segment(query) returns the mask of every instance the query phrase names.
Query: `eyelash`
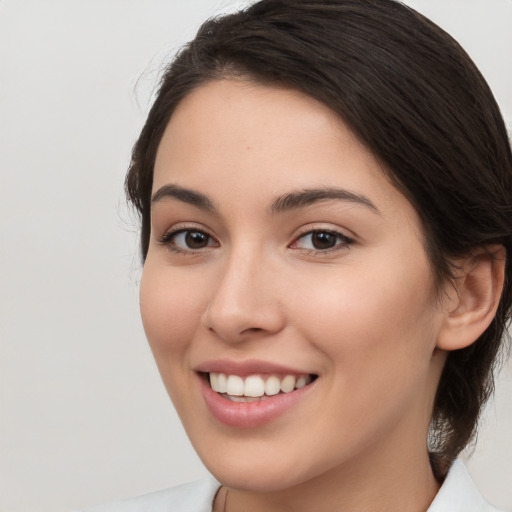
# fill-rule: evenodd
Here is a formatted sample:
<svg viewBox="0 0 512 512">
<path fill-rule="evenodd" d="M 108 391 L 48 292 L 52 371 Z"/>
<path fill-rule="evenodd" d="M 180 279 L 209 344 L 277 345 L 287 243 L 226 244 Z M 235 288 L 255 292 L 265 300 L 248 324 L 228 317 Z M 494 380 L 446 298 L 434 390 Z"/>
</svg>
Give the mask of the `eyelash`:
<svg viewBox="0 0 512 512">
<path fill-rule="evenodd" d="M 355 242 L 354 240 L 339 232 L 334 230 L 324 229 L 311 229 L 304 232 L 296 238 L 288 247 L 297 250 L 301 250 L 308 254 L 326 254 L 349 248 L 348 247 Z M 218 246 L 218 242 L 209 234 L 203 230 L 195 228 L 179 228 L 167 232 L 159 239 L 159 243 L 167 247 L 174 252 L 187 255 L 195 255 L 210 247 Z M 335 238 L 337 242 L 333 247 L 328 247 L 323 249 L 315 248 L 304 248 L 296 247 L 300 241 L 315 235 L 327 235 Z M 188 247 L 188 248 L 179 247 L 176 243 L 176 238 L 181 234 L 186 235 L 199 234 L 207 238 L 208 242 L 206 246 L 197 248 Z M 215 245 L 209 245 L 213 241 Z"/>
<path fill-rule="evenodd" d="M 313 248 L 303 248 L 302 250 L 309 254 L 326 254 L 346 249 L 352 244 L 354 243 L 354 240 L 337 231 L 328 229 L 310 229 L 299 235 L 289 247 L 292 247 L 302 240 L 308 237 L 312 237 L 315 235 L 327 235 L 335 237 L 336 242 L 334 246 L 323 249 Z"/>
<path fill-rule="evenodd" d="M 187 255 L 192 255 L 213 246 L 209 245 L 210 241 L 214 241 L 218 245 L 214 238 L 205 231 L 197 228 L 179 228 L 167 232 L 160 238 L 159 243 L 167 247 L 174 252 Z M 197 248 L 183 248 L 176 245 L 176 237 L 182 234 L 186 235 L 189 234 L 198 234 L 202 235 L 208 239 L 208 243 L 205 247 Z"/>
</svg>

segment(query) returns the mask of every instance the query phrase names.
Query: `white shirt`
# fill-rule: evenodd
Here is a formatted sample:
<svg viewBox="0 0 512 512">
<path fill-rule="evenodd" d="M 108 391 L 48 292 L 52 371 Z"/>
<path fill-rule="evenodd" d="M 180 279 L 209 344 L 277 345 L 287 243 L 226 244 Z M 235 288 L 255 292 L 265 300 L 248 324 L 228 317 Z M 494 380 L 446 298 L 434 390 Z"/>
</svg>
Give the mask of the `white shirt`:
<svg viewBox="0 0 512 512">
<path fill-rule="evenodd" d="M 82 512 L 211 512 L 214 497 L 220 485 L 216 480 L 210 478 L 155 492 L 134 498 L 81 511 Z M 461 461 L 457 460 L 452 466 L 441 488 L 427 512 L 500 512 L 496 508 L 489 504 L 480 493 L 471 478 L 465 466 Z"/>
</svg>

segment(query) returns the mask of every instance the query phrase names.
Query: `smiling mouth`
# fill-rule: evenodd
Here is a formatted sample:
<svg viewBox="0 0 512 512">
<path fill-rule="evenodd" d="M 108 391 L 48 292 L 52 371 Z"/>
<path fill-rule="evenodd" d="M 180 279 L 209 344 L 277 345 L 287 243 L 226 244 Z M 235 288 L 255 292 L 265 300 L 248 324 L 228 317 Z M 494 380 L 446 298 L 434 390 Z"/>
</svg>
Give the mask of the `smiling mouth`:
<svg viewBox="0 0 512 512">
<path fill-rule="evenodd" d="M 243 377 L 238 375 L 214 372 L 204 374 L 212 390 L 218 393 L 225 399 L 235 402 L 253 402 L 265 400 L 277 395 L 290 393 L 311 384 L 318 376 L 313 374 L 301 375 L 270 375 L 266 376 L 258 375 L 250 375 Z"/>
</svg>

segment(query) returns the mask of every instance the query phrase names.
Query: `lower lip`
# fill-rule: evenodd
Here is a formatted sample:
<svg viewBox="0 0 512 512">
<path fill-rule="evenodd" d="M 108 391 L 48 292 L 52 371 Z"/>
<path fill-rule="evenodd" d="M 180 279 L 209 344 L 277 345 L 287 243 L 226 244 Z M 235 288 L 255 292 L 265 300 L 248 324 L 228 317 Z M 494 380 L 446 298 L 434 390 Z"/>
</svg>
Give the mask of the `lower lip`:
<svg viewBox="0 0 512 512">
<path fill-rule="evenodd" d="M 252 428 L 260 426 L 277 418 L 295 406 L 308 394 L 315 382 L 301 388 L 288 393 L 280 393 L 260 401 L 248 402 L 234 402 L 223 397 L 212 389 L 205 378 L 200 377 L 201 385 L 201 390 L 207 406 L 214 418 L 226 425 L 241 428 Z"/>
</svg>

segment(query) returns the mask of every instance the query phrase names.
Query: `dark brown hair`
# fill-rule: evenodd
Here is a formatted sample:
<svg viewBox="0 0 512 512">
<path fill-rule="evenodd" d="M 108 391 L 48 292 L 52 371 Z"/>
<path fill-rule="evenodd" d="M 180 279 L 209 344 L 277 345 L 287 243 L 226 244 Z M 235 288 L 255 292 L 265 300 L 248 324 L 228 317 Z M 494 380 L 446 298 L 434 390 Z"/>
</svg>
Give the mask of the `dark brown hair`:
<svg viewBox="0 0 512 512">
<path fill-rule="evenodd" d="M 502 244 L 507 252 L 505 285 L 496 316 L 487 330 L 470 347 L 449 353 L 440 382 L 434 406 L 430 440 L 433 465 L 438 477 L 442 477 L 453 460 L 473 437 L 481 409 L 493 390 L 493 372 L 511 314 L 512 292 L 512 155 L 503 119 L 489 87 L 472 61 L 454 39 L 422 15 L 394 0 L 263 0 L 239 12 L 207 21 L 200 29 L 195 39 L 183 48 L 164 72 L 157 97 L 134 149 L 126 181 L 127 196 L 141 214 L 141 252 L 144 261 L 149 245 L 151 190 L 155 157 L 162 135 L 177 104 L 197 86 L 211 80 L 238 76 L 265 84 L 278 84 L 298 89 L 324 103 L 336 112 L 378 159 L 394 184 L 410 201 L 419 213 L 425 234 L 425 245 L 437 283 L 453 278 L 453 257 L 468 255 L 475 247 Z"/>
</svg>

